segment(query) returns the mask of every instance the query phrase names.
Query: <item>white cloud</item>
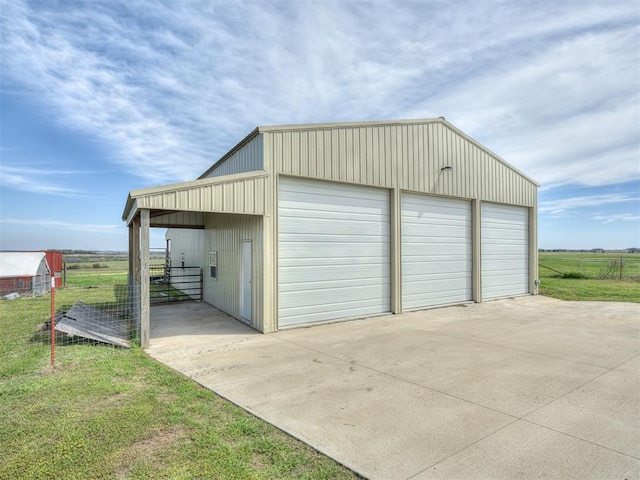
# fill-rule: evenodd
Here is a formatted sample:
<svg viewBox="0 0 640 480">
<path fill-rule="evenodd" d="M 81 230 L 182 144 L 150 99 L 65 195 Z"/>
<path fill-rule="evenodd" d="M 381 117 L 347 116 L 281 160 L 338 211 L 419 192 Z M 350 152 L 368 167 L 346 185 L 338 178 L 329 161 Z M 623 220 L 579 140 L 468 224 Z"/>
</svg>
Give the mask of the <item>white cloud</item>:
<svg viewBox="0 0 640 480">
<path fill-rule="evenodd" d="M 638 57 L 630 47 L 639 40 L 638 28 L 623 27 L 621 31 L 586 34 L 551 45 L 529 58 L 518 59 L 517 64 L 501 71 L 491 71 L 455 87 L 455 91 L 435 103 L 436 108 L 453 121 L 477 137 L 495 151 L 544 185 L 557 185 L 573 183 L 588 185 L 605 185 L 640 178 L 640 166 L 638 159 L 640 152 L 640 95 L 637 89 Z"/>
<path fill-rule="evenodd" d="M 539 212 L 548 214 L 552 216 L 562 216 L 580 209 L 588 208 L 591 212 L 594 207 L 600 207 L 606 205 L 630 203 L 637 205 L 640 200 L 640 195 L 636 194 L 622 193 L 614 193 L 610 194 L 603 194 L 574 197 L 550 201 L 541 202 L 539 206 Z"/>
<path fill-rule="evenodd" d="M 640 215 L 629 214 L 627 213 L 620 214 L 615 214 L 609 215 L 597 214 L 590 217 L 593 220 L 601 222 L 602 224 L 606 224 L 618 222 L 622 221 L 623 222 L 640 222 Z"/>
<path fill-rule="evenodd" d="M 122 235 L 124 228 L 122 224 L 95 224 L 75 223 L 46 219 L 22 219 L 0 218 L 0 224 L 23 226 L 32 228 L 57 229 L 92 233 L 111 234 L 115 234 Z"/>
<path fill-rule="evenodd" d="M 17 167 L 0 164 L 0 185 L 3 188 L 10 188 L 27 192 L 68 197 L 74 197 L 86 195 L 86 192 L 65 186 L 58 182 L 54 181 L 57 177 L 80 174 L 91 172 L 71 170 L 42 169 L 26 167 Z"/>
<path fill-rule="evenodd" d="M 61 124 L 105 141 L 124 168 L 154 184 L 192 179 L 258 124 L 424 117 L 442 115 L 544 185 L 580 184 L 603 185 L 640 178 L 639 153 L 640 98 L 638 92 L 640 26 L 637 1 L 532 2 L 506 1 L 421 2 L 257 1 L 235 2 L 75 2 L 26 4 L 17 0 L 3 3 L 3 73 L 13 84 L 35 93 L 42 107 Z"/>
</svg>

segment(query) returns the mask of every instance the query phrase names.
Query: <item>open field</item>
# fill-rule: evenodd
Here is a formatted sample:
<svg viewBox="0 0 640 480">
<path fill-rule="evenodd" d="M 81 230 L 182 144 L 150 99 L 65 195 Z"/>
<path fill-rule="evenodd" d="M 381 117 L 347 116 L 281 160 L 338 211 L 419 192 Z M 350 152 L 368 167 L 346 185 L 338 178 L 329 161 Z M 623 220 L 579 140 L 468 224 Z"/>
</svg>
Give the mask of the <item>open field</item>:
<svg viewBox="0 0 640 480">
<path fill-rule="evenodd" d="M 87 343 L 68 343 L 57 346 L 57 368 L 48 368 L 50 347 L 48 332 L 38 333 L 38 327 L 48 319 L 50 297 L 43 297 L 0 301 L 0 451 L 0 478 L 22 479 L 59 478 L 230 478 L 236 479 L 307 478 L 313 479 L 356 478 L 350 471 L 272 426 L 258 419 L 183 376 L 151 359 L 138 347 L 129 350 Z M 109 284 L 112 278 L 95 276 L 92 281 L 105 280 L 106 285 L 89 288 L 68 287 L 56 291 L 57 304 L 70 305 L 79 299 L 91 304 L 117 302 L 115 288 Z M 75 283 L 77 271 L 72 270 L 69 280 Z"/>
<path fill-rule="evenodd" d="M 543 252 L 539 254 L 539 278 L 541 282 L 539 289 L 540 294 L 567 300 L 616 301 L 640 303 L 640 254 L 581 253 L 565 252 L 552 253 Z"/>
<path fill-rule="evenodd" d="M 48 368 L 50 347 L 47 332 L 38 333 L 39 326 L 48 320 L 50 305 L 49 296 L 0 302 L 0 472 L 0 478 L 314 478 L 356 478 L 353 474 L 331 460 L 168 368 L 152 360 L 139 348 L 127 350 L 99 345 L 66 343 L 58 347 L 58 368 Z M 564 299 L 640 302 L 640 255 L 540 253 L 540 264 L 541 294 Z M 126 283 L 127 262 L 104 259 L 109 268 L 92 269 L 92 261 L 82 264 L 88 268 L 68 270 L 68 287 L 57 291 L 58 305 L 70 305 L 79 299 L 91 304 L 117 302 L 116 285 Z M 622 281 L 615 263 L 623 257 Z"/>
<path fill-rule="evenodd" d="M 128 260 L 113 260 L 108 256 L 99 257 L 101 261 L 96 261 L 96 256 L 88 259 L 80 258 L 83 261 L 67 262 L 67 286 L 84 287 L 103 285 L 122 285 L 127 283 L 128 265 Z M 164 260 L 162 257 L 154 257 L 150 263 L 154 265 L 163 264 Z M 100 268 L 93 267 L 100 264 Z M 78 259 L 76 255 L 74 259 Z"/>
<path fill-rule="evenodd" d="M 127 270 L 103 269 L 96 269 L 94 270 L 67 270 L 67 286 L 74 287 L 85 287 L 111 285 L 127 285 Z"/>
<path fill-rule="evenodd" d="M 587 300 L 640 302 L 640 254 L 583 253 L 565 252 L 552 253 L 543 252 L 539 254 L 539 278 L 541 282 L 539 293 L 557 298 L 569 300 Z M 70 262 L 67 266 L 76 265 L 82 268 L 68 268 L 67 285 L 79 287 L 126 284 L 128 264 L 126 259 L 111 260 L 109 256 L 98 257 L 94 256 L 74 256 L 80 262 Z M 162 264 L 162 256 L 152 258 L 152 264 Z M 106 268 L 92 268 L 95 263 L 108 266 Z M 622 259 L 622 269 L 619 267 Z"/>
</svg>

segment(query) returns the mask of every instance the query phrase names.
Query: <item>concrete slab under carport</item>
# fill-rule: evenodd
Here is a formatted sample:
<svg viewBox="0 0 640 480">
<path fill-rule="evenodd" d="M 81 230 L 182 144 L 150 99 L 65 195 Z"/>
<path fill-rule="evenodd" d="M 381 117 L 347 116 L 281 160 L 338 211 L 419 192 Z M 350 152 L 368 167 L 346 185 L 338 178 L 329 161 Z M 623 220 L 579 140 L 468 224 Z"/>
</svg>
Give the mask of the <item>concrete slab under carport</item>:
<svg viewBox="0 0 640 480">
<path fill-rule="evenodd" d="M 149 354 L 363 475 L 370 478 L 640 478 L 640 305 L 620 303 L 568 302 L 542 297 L 526 297 L 371 318 L 262 335 L 205 304 L 188 304 L 153 308 Z"/>
</svg>

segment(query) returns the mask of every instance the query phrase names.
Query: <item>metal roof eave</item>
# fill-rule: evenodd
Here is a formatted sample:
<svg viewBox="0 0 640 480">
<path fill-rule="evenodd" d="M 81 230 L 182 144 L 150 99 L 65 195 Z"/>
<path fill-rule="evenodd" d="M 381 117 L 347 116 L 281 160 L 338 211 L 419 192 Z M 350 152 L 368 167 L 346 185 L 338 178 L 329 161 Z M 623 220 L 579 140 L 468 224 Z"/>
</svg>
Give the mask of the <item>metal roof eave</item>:
<svg viewBox="0 0 640 480">
<path fill-rule="evenodd" d="M 468 135 L 449 122 L 442 118 L 441 121 L 444 124 L 449 128 L 468 141 L 488 154 L 525 179 L 530 182 L 537 187 L 540 188 L 540 184 L 507 161 Z"/>
<path fill-rule="evenodd" d="M 263 179 L 268 176 L 268 172 L 263 170 L 255 171 L 237 174 L 199 179 L 191 181 L 133 190 L 129 192 L 122 216 L 122 220 L 129 226 L 143 206 L 140 205 L 146 203 L 151 199 L 181 192 L 188 192 L 210 187 L 214 188 L 218 187 L 222 187 L 228 184 L 244 184 L 245 182 Z M 173 211 L 188 211 L 201 212 L 204 210 L 180 206 L 159 205 L 158 209 Z"/>
<path fill-rule="evenodd" d="M 257 127 L 247 135 L 220 158 L 204 172 L 197 179 L 203 179 L 207 177 L 216 167 L 239 150 L 246 144 L 250 141 L 255 137 L 261 133 L 261 127 Z"/>
</svg>

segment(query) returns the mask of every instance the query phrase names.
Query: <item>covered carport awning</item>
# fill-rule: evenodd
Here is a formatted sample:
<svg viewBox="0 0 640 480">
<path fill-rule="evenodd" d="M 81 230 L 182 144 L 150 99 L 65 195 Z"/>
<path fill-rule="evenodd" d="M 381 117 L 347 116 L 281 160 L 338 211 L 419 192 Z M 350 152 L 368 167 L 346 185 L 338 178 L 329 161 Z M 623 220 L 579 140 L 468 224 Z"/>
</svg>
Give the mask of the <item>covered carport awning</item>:
<svg viewBox="0 0 640 480">
<path fill-rule="evenodd" d="M 129 193 L 122 218 L 129 226 L 142 210 L 150 210 L 151 226 L 158 227 L 176 227 L 197 228 L 203 226 L 204 213 L 229 213 L 259 215 L 264 215 L 267 203 L 265 198 L 268 173 L 263 170 L 197 180 L 192 181 L 134 190 Z"/>
<path fill-rule="evenodd" d="M 206 213 L 219 213 L 253 215 L 266 215 L 270 203 L 267 198 L 268 173 L 261 170 L 237 174 L 200 179 L 192 181 L 130 191 L 122 217 L 129 228 L 129 278 L 130 286 L 140 287 L 140 296 L 134 307 L 134 311 L 139 311 L 140 324 L 139 331 L 141 346 L 146 347 L 149 341 L 149 311 L 150 305 L 148 280 L 149 274 L 149 227 L 204 229 Z"/>
</svg>

